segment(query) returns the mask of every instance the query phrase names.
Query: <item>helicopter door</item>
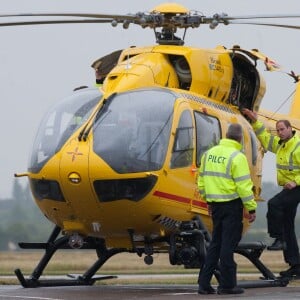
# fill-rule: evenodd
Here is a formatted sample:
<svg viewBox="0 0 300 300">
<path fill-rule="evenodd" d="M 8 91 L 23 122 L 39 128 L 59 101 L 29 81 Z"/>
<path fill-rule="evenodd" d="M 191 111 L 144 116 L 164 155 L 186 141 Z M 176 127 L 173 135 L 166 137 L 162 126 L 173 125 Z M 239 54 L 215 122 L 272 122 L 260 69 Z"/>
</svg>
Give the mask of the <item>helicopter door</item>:
<svg viewBox="0 0 300 300">
<path fill-rule="evenodd" d="M 170 160 L 166 160 L 164 170 L 167 176 L 161 176 L 159 186 L 156 186 L 157 189 L 154 194 L 158 196 L 161 196 L 166 200 L 170 202 L 173 211 L 178 204 L 179 214 L 182 210 L 182 205 L 189 205 L 193 196 L 193 191 L 195 184 L 195 176 L 196 172 L 192 172 L 193 167 L 194 149 L 195 148 L 194 141 L 194 128 L 192 114 L 187 104 L 186 103 L 182 103 L 175 107 L 174 115 L 179 116 L 175 118 L 172 131 L 175 133 L 173 141 L 171 138 L 171 144 L 169 148 L 171 152 L 167 157 L 170 157 Z"/>
</svg>

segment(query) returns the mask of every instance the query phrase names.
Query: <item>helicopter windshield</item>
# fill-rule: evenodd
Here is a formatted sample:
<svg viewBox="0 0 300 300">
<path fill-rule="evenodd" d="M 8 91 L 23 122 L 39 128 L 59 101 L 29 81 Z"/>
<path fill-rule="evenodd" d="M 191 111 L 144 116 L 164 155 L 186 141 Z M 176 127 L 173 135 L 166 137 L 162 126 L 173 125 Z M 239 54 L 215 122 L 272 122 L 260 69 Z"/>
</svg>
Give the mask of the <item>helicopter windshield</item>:
<svg viewBox="0 0 300 300">
<path fill-rule="evenodd" d="M 102 96 L 99 90 L 95 88 L 86 88 L 75 91 L 71 96 L 66 98 L 46 114 L 41 123 L 34 143 L 28 169 L 31 172 L 39 172 L 44 165 L 63 145 L 73 132 L 87 120 L 96 104 L 98 103 Z"/>
<path fill-rule="evenodd" d="M 98 113 L 94 126 L 94 152 L 98 154 L 112 169 L 119 173 L 130 173 L 154 170 L 159 170 L 162 166 L 166 155 L 170 134 L 173 112 L 174 102 L 176 98 L 174 94 L 164 90 L 155 90 L 140 90 L 116 95 L 112 98 L 108 99 L 106 105 Z"/>
</svg>

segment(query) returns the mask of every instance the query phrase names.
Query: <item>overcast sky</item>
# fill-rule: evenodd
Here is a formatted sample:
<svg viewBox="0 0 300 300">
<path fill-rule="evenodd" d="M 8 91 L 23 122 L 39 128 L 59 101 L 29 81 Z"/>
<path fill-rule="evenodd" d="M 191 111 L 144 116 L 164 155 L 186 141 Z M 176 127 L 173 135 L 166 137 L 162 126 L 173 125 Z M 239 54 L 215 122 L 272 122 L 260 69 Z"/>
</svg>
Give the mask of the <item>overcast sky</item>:
<svg viewBox="0 0 300 300">
<path fill-rule="evenodd" d="M 15 27 L 0 27 L 0 74 L 2 114 L 0 119 L 1 137 L 0 156 L 1 178 L 0 198 L 10 196 L 15 173 L 27 172 L 27 164 L 33 140 L 41 118 L 50 107 L 72 92 L 73 88 L 82 85 L 92 85 L 94 81 L 94 74 L 90 65 L 96 59 L 114 50 L 125 48 L 134 45 L 141 46 L 154 44 L 154 33 L 148 29 L 142 29 L 133 25 L 126 31 L 119 27 L 114 29 L 108 24 L 82 24 L 80 25 L 50 25 Z M 256 48 L 274 59 L 288 71 L 293 70 L 300 74 L 299 51 L 299 31 L 293 30 L 241 25 L 219 26 L 214 32 L 206 26 L 187 31 L 186 45 L 208 48 L 222 45 L 229 47 L 237 44 L 246 49 Z M 117 0 L 104 1 L 96 0 L 0 0 L 0 13 L 75 12 L 103 13 L 114 14 L 135 13 L 141 11 L 148 11 L 165 1 Z M 300 13 L 300 0 L 273 1 L 253 0 L 249 1 L 237 0 L 216 1 L 210 0 L 183 0 L 177 2 L 185 5 L 188 9 L 200 11 L 207 16 L 224 12 L 231 15 L 276 14 L 289 14 Z M 266 78 L 267 90 L 262 106 L 267 109 L 275 111 L 295 88 L 292 79 L 281 73 L 266 73 L 261 66 L 262 75 Z M 264 165 L 264 179 L 275 182 L 274 163 L 272 156 L 267 155 Z M 279 111 L 283 113 L 288 111 L 287 104 Z M 286 22 L 295 24 L 292 19 Z M 24 183 L 26 179 L 18 179 Z M 296 23 L 300 25 L 300 20 Z"/>
</svg>

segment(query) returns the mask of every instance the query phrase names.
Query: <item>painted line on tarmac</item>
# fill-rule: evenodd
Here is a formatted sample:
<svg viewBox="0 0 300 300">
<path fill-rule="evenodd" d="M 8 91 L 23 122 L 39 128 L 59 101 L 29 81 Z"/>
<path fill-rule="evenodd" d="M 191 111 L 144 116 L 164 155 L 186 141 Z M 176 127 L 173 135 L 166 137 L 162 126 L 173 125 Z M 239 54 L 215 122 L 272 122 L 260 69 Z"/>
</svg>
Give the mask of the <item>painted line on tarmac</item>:
<svg viewBox="0 0 300 300">
<path fill-rule="evenodd" d="M 2 295 L 0 293 L 0 300 L 3 296 L 3 299 L 11 298 L 14 299 L 26 299 L 43 300 L 62 300 L 64 299 L 58 298 L 50 298 L 40 297 L 24 296 L 18 296 Z"/>
<path fill-rule="evenodd" d="M 191 295 L 195 295 L 199 293 L 195 292 L 188 292 L 190 293 L 186 292 L 183 292 L 179 293 L 167 293 L 163 295 L 170 296 L 178 296 Z"/>
</svg>

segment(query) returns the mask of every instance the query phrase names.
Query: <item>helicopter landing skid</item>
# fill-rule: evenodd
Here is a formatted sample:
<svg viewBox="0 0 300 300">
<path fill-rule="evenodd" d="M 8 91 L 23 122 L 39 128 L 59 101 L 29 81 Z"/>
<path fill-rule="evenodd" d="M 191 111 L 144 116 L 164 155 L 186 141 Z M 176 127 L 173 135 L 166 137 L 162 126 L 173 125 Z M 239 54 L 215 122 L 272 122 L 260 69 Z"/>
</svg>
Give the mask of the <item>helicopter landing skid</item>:
<svg viewBox="0 0 300 300">
<path fill-rule="evenodd" d="M 117 276 L 111 276 L 113 275 L 105 276 L 99 276 L 93 277 L 90 279 L 83 278 L 82 276 L 75 277 L 68 275 L 67 276 L 73 278 L 71 279 L 39 279 L 37 280 L 32 278 L 26 279 L 25 278 L 20 269 L 15 269 L 15 273 L 19 281 L 24 288 L 48 287 L 53 286 L 80 286 L 93 285 L 96 281 L 110 279 L 117 278 Z"/>
<path fill-rule="evenodd" d="M 278 280 L 287 280 L 289 281 L 300 280 L 300 276 L 298 275 L 294 275 L 292 276 L 285 276 L 287 277 L 281 276 L 277 277 Z"/>
<path fill-rule="evenodd" d="M 58 249 L 70 249 L 68 242 L 69 238 L 65 236 L 57 238 L 61 230 L 56 226 L 50 236 L 46 243 L 19 243 L 19 246 L 24 249 L 45 249 L 45 253 L 32 273 L 29 278 L 25 278 L 20 268 L 15 270 L 15 274 L 23 287 L 26 288 L 47 287 L 54 286 L 72 286 L 93 285 L 96 281 L 100 280 L 116 278 L 118 276 L 94 276 L 95 274 L 109 258 L 116 254 L 126 251 L 124 248 L 117 248 L 107 249 L 103 240 L 93 238 L 85 240 L 82 249 L 95 249 L 98 257 L 94 264 L 82 275 L 68 275 L 69 279 L 39 279 L 52 257 Z"/>
<path fill-rule="evenodd" d="M 267 246 L 260 242 L 254 242 L 250 243 L 240 243 L 234 252 L 241 255 L 248 259 L 261 273 L 262 275 L 259 280 L 242 280 L 237 283 L 239 287 L 249 288 L 268 287 L 283 287 L 289 285 L 290 278 L 284 277 L 276 277 L 273 272 L 272 272 L 264 265 L 260 259 L 262 253 Z"/>
</svg>

